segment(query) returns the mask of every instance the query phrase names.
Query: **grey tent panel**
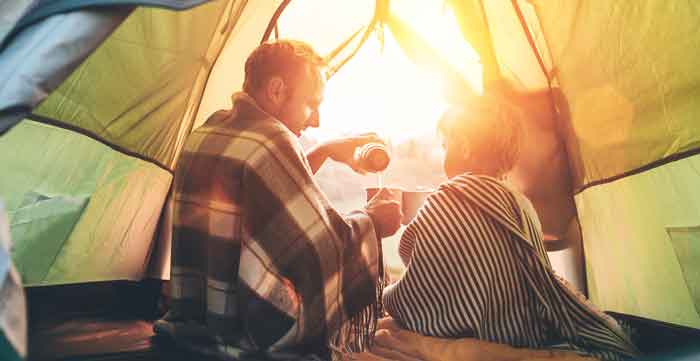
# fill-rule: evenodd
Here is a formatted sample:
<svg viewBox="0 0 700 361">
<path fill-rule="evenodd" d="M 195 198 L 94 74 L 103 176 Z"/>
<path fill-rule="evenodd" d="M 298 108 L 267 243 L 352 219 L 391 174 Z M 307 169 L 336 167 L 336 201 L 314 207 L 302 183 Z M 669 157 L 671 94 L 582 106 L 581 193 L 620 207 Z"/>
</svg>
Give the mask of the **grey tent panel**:
<svg viewBox="0 0 700 361">
<path fill-rule="evenodd" d="M 5 13 L 0 21 L 0 79 L 6 80 L 0 88 L 0 134 L 5 132 L 26 116 L 78 66 L 128 15 L 133 6 L 151 6 L 179 10 L 186 9 L 206 2 L 206 0 L 70 0 L 49 1 L 45 0 L 33 1 L 26 0 L 14 5 L 4 5 L 0 6 Z M 95 9 L 113 6 L 114 10 Z"/>
<path fill-rule="evenodd" d="M 13 34 L 21 31 L 24 27 L 53 15 L 66 12 L 74 11 L 85 8 L 90 7 L 131 6 L 144 6 L 161 7 L 176 10 L 184 10 L 201 4 L 209 0 L 35 0 L 30 2 L 34 7 L 21 18 L 12 31 Z M 2 38 L 0 38 L 0 44 L 2 44 Z"/>
<path fill-rule="evenodd" d="M 4 1 L 0 2 L 0 44 L 3 44 L 4 41 L 13 30 L 23 17 L 26 14 L 40 1 L 38 0 L 14 0 L 12 1 Z"/>
<path fill-rule="evenodd" d="M 107 12 L 91 9 L 65 14 L 57 15 L 28 27 L 16 36 L 0 54 L 0 78 L 3 82 L 0 86 L 0 134 L 16 124 L 66 78 L 124 19 L 129 13 L 124 11 Z"/>
</svg>

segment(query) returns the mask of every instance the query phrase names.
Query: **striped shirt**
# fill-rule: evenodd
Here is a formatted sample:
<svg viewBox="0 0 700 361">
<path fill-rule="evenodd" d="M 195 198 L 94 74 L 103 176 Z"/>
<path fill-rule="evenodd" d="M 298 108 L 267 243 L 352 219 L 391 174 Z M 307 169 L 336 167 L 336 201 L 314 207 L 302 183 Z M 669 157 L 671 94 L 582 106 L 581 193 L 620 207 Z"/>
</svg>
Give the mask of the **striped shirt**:
<svg viewBox="0 0 700 361">
<path fill-rule="evenodd" d="M 638 351 L 614 320 L 601 312 L 552 271 L 542 241 L 541 227 L 533 207 L 523 195 L 510 189 L 498 180 L 488 177 L 465 174 L 451 179 L 430 195 L 402 236 L 399 248 L 400 255 L 407 268 L 401 279 L 386 289 L 383 297 L 385 306 L 390 315 L 410 330 L 424 335 L 450 338 L 465 337 L 529 348 L 563 347 L 606 360 L 616 360 L 636 355 Z"/>
</svg>

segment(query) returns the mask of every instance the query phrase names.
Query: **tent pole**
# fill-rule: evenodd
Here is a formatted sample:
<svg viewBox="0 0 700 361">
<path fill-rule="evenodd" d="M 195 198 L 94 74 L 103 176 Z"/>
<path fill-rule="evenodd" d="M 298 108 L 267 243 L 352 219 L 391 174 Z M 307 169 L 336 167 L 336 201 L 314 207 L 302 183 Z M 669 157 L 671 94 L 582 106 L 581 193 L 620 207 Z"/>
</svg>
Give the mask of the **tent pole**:
<svg viewBox="0 0 700 361">
<path fill-rule="evenodd" d="M 282 13 L 292 0 L 284 0 L 278 7 L 269 22 L 260 43 L 261 44 L 265 43 L 269 38 L 272 32 L 277 26 L 277 22 Z"/>
<path fill-rule="evenodd" d="M 530 30 L 527 24 L 523 14 L 516 0 L 511 0 L 511 3 L 522 27 L 525 35 L 530 46 L 537 60 L 541 70 L 547 81 L 550 93 L 552 88 L 551 83 L 551 79 L 545 65 L 541 55 L 535 43 Z"/>
</svg>

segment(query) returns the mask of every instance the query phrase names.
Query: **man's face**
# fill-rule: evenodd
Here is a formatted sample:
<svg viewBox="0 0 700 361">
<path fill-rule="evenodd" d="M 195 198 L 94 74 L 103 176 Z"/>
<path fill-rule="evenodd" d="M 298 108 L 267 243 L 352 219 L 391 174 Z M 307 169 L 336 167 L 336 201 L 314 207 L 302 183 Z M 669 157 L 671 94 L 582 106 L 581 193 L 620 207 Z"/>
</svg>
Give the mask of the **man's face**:
<svg viewBox="0 0 700 361">
<path fill-rule="evenodd" d="M 300 81 L 295 84 L 290 84 L 289 91 L 286 99 L 277 112 L 276 117 L 291 131 L 298 137 L 301 136 L 302 131 L 309 127 L 318 127 L 320 123 L 319 107 L 323 99 L 323 94 L 325 85 L 319 69 L 315 67 L 309 67 Z"/>
</svg>

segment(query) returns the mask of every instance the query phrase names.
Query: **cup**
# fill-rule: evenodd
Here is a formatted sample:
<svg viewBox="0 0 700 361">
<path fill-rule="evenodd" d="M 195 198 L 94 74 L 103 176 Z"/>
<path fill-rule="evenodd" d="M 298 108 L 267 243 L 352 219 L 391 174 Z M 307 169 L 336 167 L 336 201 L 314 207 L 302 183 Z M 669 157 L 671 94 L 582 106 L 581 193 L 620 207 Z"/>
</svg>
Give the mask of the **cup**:
<svg viewBox="0 0 700 361">
<path fill-rule="evenodd" d="M 385 187 L 392 191 L 392 199 L 400 203 L 403 215 L 401 222 L 404 225 L 409 224 L 415 217 L 418 211 L 425 201 L 426 199 L 433 191 L 426 189 L 419 189 L 412 191 L 408 191 L 403 188 L 397 187 Z M 367 202 L 381 189 L 377 187 L 369 187 L 365 189 Z"/>
<path fill-rule="evenodd" d="M 407 225 L 414 219 L 417 214 L 418 210 L 422 207 L 426 199 L 432 192 L 432 190 L 424 190 L 420 189 L 422 190 L 408 191 L 404 190 L 402 193 L 402 199 L 401 203 L 403 215 L 402 222 L 403 225 Z"/>
<path fill-rule="evenodd" d="M 392 200 L 394 200 L 400 203 L 402 202 L 402 199 L 403 189 L 398 187 L 385 187 L 383 188 L 388 188 L 391 192 L 392 196 Z M 365 188 L 366 194 L 366 199 L 368 203 L 370 199 L 374 197 L 381 188 L 377 187 L 367 187 L 369 188 Z"/>
</svg>

